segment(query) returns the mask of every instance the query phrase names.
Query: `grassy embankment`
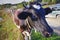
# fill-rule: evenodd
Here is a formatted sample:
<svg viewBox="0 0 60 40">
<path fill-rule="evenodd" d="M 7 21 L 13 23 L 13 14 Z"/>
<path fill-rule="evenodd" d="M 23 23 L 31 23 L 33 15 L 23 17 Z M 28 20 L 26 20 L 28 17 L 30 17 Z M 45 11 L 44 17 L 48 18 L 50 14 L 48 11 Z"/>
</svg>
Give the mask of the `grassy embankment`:
<svg viewBox="0 0 60 40">
<path fill-rule="evenodd" d="M 18 39 L 22 40 L 22 37 L 20 32 L 14 24 L 12 20 L 11 14 L 8 13 L 2 10 L 0 10 L 0 17 L 4 18 L 3 19 L 0 23 L 0 40 L 20 40 Z"/>
</svg>

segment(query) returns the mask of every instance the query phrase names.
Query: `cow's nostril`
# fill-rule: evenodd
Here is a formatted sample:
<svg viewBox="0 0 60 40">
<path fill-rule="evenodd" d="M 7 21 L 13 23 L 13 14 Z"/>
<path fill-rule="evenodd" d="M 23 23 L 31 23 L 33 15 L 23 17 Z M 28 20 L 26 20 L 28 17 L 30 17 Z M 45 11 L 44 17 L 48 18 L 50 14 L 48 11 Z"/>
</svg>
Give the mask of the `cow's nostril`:
<svg viewBox="0 0 60 40">
<path fill-rule="evenodd" d="M 45 36 L 46 37 L 50 37 L 51 36 L 48 32 Z"/>
</svg>

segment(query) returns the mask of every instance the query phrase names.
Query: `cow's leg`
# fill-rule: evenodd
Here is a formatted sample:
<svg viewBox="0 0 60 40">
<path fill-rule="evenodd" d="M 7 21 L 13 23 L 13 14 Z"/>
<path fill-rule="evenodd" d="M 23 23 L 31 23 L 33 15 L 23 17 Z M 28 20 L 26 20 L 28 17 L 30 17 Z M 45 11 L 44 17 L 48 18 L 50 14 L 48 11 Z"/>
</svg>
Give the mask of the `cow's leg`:
<svg viewBox="0 0 60 40">
<path fill-rule="evenodd" d="M 24 36 L 24 40 L 31 40 L 31 37 L 29 32 L 27 31 L 23 31 L 22 33 Z"/>
</svg>

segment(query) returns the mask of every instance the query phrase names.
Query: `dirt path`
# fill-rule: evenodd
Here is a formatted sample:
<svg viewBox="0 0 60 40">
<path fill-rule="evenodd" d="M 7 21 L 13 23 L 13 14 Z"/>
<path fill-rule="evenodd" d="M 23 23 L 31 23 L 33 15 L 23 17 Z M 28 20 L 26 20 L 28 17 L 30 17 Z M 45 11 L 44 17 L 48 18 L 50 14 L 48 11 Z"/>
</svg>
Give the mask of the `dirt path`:
<svg viewBox="0 0 60 40">
<path fill-rule="evenodd" d="M 60 17 L 58 18 L 46 18 L 47 21 L 49 25 L 53 28 L 54 32 L 55 32 L 60 35 Z"/>
</svg>

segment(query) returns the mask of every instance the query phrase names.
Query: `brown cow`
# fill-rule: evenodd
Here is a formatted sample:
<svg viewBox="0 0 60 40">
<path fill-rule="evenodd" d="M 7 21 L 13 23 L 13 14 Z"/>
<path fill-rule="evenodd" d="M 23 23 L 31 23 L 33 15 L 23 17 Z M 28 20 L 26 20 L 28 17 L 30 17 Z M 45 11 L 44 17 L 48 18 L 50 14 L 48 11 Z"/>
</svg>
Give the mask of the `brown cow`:
<svg viewBox="0 0 60 40">
<path fill-rule="evenodd" d="M 36 29 L 37 31 L 41 32 L 43 36 L 45 36 L 45 37 L 50 37 L 52 35 L 53 31 L 52 32 L 47 30 L 49 30 L 49 28 L 51 29 L 51 28 L 46 26 L 47 24 L 46 24 L 45 19 L 42 18 L 39 19 L 39 17 L 37 15 L 35 15 L 35 11 L 33 9 L 30 9 L 28 10 L 28 9 L 26 9 L 24 10 L 24 9 L 19 9 L 15 11 L 15 13 L 13 13 L 13 21 L 14 21 L 14 23 L 17 26 L 17 28 L 19 28 L 24 38 L 24 40 L 31 40 L 31 36 L 30 35 L 31 35 L 31 29 Z M 30 19 L 30 17 L 31 15 L 29 16 L 29 14 L 33 14 L 35 17 L 37 17 L 37 20 L 32 21 L 32 19 Z M 22 13 L 23 15 L 21 15 Z M 24 18 L 23 20 L 22 18 Z M 21 17 L 21 16 L 23 16 Z M 28 15 L 27 14 L 28 14 Z"/>
</svg>

